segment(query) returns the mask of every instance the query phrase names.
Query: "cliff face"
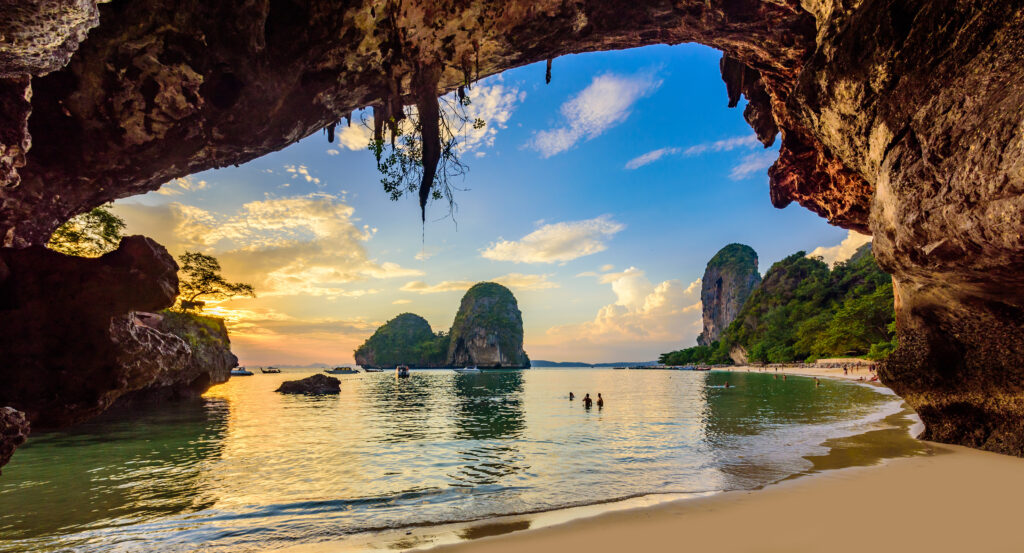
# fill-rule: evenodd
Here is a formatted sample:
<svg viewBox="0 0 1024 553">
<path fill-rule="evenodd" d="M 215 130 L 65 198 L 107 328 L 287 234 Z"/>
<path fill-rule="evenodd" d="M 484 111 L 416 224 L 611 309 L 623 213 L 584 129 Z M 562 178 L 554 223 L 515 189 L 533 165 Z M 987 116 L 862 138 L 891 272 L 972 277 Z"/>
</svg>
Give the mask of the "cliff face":
<svg viewBox="0 0 1024 553">
<path fill-rule="evenodd" d="M 735 319 L 747 298 L 761 280 L 758 270 L 758 260 L 756 252 L 748 246 L 740 244 L 729 244 L 716 253 L 708 263 L 702 280 L 701 297 L 703 312 L 703 331 L 697 338 L 698 345 L 708 345 L 717 340 L 726 327 Z"/>
<path fill-rule="evenodd" d="M 197 397 L 214 385 L 225 382 L 230 378 L 230 372 L 238 363 L 237 357 L 231 352 L 228 332 L 222 319 L 192 314 L 164 311 L 160 313 L 137 313 L 125 324 L 119 324 L 116 333 L 122 345 L 120 358 L 122 365 L 146 367 L 146 372 L 153 375 L 149 385 L 123 395 L 116 401 L 121 404 Z"/>
<path fill-rule="evenodd" d="M 529 368 L 529 360 L 523 349 L 523 329 L 522 316 L 514 296 L 507 288 L 498 284 L 486 282 L 476 284 L 466 292 L 449 333 L 434 333 L 426 319 L 411 313 L 401 314 L 382 326 L 354 352 L 356 364 L 368 368 L 392 368 L 401 364 L 417 367 L 429 368 L 476 365 L 482 367 Z"/>
<path fill-rule="evenodd" d="M 463 297 L 449 336 L 450 340 L 448 358 L 453 366 L 475 365 L 480 367 L 527 368 L 531 365 L 523 349 L 523 327 L 522 316 L 512 292 L 500 284 L 485 282 L 472 286 Z"/>
<path fill-rule="evenodd" d="M 118 249 L 99 258 L 81 258 L 68 256 L 40 247 L 0 250 L 0 406 L 11 406 L 25 413 L 35 427 L 60 426 L 73 423 L 100 413 L 122 394 L 148 385 L 157 374 L 157 367 L 140 363 L 125 363 L 121 354 L 126 343 L 134 335 L 119 332 L 128 323 L 126 314 L 134 310 L 155 310 L 170 306 L 177 295 L 177 265 L 165 249 L 148 238 L 133 236 L 123 239 Z"/>
<path fill-rule="evenodd" d="M 163 2 L 144 0 L 111 2 L 49 0 L 17 3 L 0 22 L 0 239 L 5 247 L 40 245 L 68 217 L 115 199 L 156 189 L 170 178 L 253 159 L 334 124 L 353 109 L 371 105 L 383 110 L 419 101 L 505 69 L 572 53 L 694 41 L 723 50 L 721 69 L 730 106 L 747 99 L 744 115 L 765 145 L 781 137 L 780 158 L 770 170 L 770 201 L 779 208 L 795 201 L 837 225 L 874 234 L 876 259 L 893 276 L 901 347 L 881 374 L 921 414 L 931 438 L 1024 455 L 1016 422 L 1024 419 L 1024 264 L 1020 237 L 1024 231 L 1024 140 L 1019 117 L 1024 100 L 1024 7 L 1019 2 L 775 0 L 606 0 L 506 2 L 407 0 L 398 10 L 371 0 L 349 2 L 244 0 Z M 102 406 L 125 385 L 98 366 L 79 368 L 94 393 L 81 405 Z M 38 312 L 51 330 L 61 325 L 62 312 Z M 107 334 L 110 318 L 91 321 L 87 334 Z M 0 391 L 7 396 L 32 397 L 33 382 L 25 381 L 26 390 Z M 110 283 L 119 295 L 131 290 L 127 283 Z M 25 335 L 41 343 L 58 338 Z"/>
<path fill-rule="evenodd" d="M 393 368 L 398 365 L 403 364 L 415 367 L 429 368 L 446 366 L 447 342 L 447 335 L 435 335 L 427 321 L 420 316 L 410 313 L 404 313 L 397 316 L 382 326 L 354 352 L 355 364 L 368 368 Z"/>
</svg>

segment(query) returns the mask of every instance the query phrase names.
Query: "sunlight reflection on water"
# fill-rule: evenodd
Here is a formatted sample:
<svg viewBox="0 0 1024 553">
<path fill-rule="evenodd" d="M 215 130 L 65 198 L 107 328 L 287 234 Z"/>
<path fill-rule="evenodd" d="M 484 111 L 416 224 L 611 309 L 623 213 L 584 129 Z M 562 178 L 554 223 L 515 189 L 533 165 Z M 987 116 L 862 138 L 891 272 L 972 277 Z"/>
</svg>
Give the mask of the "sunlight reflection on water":
<svg viewBox="0 0 1024 553">
<path fill-rule="evenodd" d="M 441 371 L 419 371 L 401 381 L 386 373 L 344 376 L 340 396 L 311 398 L 273 393 L 279 382 L 311 374 L 306 370 L 239 378 L 210 390 L 202 401 L 115 412 L 67 431 L 36 434 L 0 476 L 0 551 L 135 551 L 256 550 L 382 529 L 476 519 L 490 515 L 537 511 L 655 493 L 680 493 L 757 487 L 811 467 L 807 455 L 821 455 L 825 439 L 861 432 L 868 419 L 880 419 L 898 409 L 899 400 L 863 386 L 824 381 L 818 389 L 810 379 L 773 380 L 765 374 L 579 369 L 537 369 L 472 375 Z M 585 410 L 580 401 L 567 401 L 568 391 L 605 395 L 607 407 Z M 728 379 L 735 388 L 718 386 Z"/>
</svg>

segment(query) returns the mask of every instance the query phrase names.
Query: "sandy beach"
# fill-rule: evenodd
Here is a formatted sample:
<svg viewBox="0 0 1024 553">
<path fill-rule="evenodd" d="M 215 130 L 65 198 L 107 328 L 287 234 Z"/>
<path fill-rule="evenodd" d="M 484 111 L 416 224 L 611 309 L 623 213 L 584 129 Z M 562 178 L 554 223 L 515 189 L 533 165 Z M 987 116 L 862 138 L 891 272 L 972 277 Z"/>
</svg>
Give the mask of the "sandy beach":
<svg viewBox="0 0 1024 553">
<path fill-rule="evenodd" d="M 791 480 L 756 491 L 738 491 L 640 509 L 610 513 L 537 530 L 529 530 L 430 549 L 436 552 L 509 553 L 527 551 L 533 553 L 584 550 L 591 552 L 704 551 L 727 552 L 801 552 L 928 551 L 933 553 L 974 551 L 990 553 L 1024 551 L 1024 543 L 1019 534 L 1020 498 L 1024 496 L 1024 460 L 955 446 L 929 444 L 929 455 L 892 460 L 880 466 L 836 470 Z"/>
<path fill-rule="evenodd" d="M 842 368 L 819 368 L 815 367 L 797 368 L 779 368 L 777 371 L 773 368 L 768 367 L 764 368 L 753 366 L 738 366 L 725 369 L 715 369 L 719 370 L 737 372 L 759 372 L 770 373 L 806 376 L 857 381 L 861 379 L 868 381 L 874 374 L 865 367 L 861 367 L 849 370 L 848 374 L 844 374 Z"/>
</svg>

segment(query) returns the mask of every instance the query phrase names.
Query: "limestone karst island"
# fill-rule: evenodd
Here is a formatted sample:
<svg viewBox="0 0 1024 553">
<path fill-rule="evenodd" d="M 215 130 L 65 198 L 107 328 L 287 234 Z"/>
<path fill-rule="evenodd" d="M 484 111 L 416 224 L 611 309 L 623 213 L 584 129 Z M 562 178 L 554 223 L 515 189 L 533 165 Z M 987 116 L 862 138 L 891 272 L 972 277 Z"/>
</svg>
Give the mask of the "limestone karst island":
<svg viewBox="0 0 1024 553">
<path fill-rule="evenodd" d="M 1017 1 L 802 0 L 324 1 L 4 0 L 0 12 L 0 553 L 327 553 L 361 551 L 512 552 L 998 552 L 1022 551 L 1017 531 L 1024 477 L 1024 4 Z"/>
</svg>

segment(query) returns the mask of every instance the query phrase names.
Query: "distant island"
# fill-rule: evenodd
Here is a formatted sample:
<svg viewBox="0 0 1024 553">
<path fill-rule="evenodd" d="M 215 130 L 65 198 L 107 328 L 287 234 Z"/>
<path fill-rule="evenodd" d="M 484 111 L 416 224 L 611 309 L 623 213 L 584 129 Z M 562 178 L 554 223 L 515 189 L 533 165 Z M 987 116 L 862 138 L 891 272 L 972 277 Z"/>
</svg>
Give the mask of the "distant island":
<svg viewBox="0 0 1024 553">
<path fill-rule="evenodd" d="M 365 368 L 392 368 L 398 365 L 407 365 L 414 368 L 430 368 L 476 366 L 482 368 L 504 368 L 525 369 L 532 365 L 523 348 L 523 321 L 516 299 L 508 288 L 494 282 L 482 282 L 474 285 L 464 294 L 450 332 L 434 332 L 427 321 L 421 316 L 411 313 L 400 314 L 383 325 L 354 352 L 355 363 Z"/>
<path fill-rule="evenodd" d="M 875 261 L 870 244 L 865 244 L 850 259 L 831 268 L 819 258 L 809 257 L 802 251 L 795 253 L 773 265 L 759 282 L 750 275 L 751 266 L 756 270 L 756 254 L 746 246 L 732 245 L 726 247 L 735 262 L 725 264 L 717 263 L 718 255 L 710 262 L 704 278 L 710 273 L 717 275 L 711 283 L 703 283 L 704 330 L 697 346 L 662 354 L 658 361 L 672 365 L 812 362 L 825 357 L 865 357 L 876 360 L 886 357 L 896 346 L 893 288 L 891 277 L 880 269 Z M 746 252 L 744 260 L 732 254 Z M 736 305 L 739 298 L 745 298 L 738 310 Z"/>
<path fill-rule="evenodd" d="M 596 363 L 574 362 L 561 362 L 542 360 L 535 360 L 531 362 L 533 367 L 588 367 L 592 368 L 613 367 L 628 367 L 654 365 L 658 363 L 654 361 L 634 362 L 618 362 Z"/>
</svg>

